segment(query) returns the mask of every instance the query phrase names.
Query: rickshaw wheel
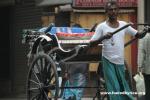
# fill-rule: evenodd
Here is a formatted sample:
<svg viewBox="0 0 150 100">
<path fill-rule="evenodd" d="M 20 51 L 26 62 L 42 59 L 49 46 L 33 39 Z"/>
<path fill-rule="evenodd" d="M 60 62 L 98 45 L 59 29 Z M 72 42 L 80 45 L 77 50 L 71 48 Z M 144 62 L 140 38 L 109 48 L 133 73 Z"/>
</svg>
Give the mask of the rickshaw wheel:
<svg viewBox="0 0 150 100">
<path fill-rule="evenodd" d="M 32 63 L 30 67 L 27 79 L 27 100 L 48 100 L 57 99 L 58 97 L 59 85 L 58 78 L 58 74 L 56 69 L 56 65 L 52 59 L 51 58 L 51 57 L 43 53 L 39 53 L 35 58 Z"/>
<path fill-rule="evenodd" d="M 65 71 L 64 73 L 65 69 L 63 69 L 67 67 L 66 66 L 64 63 L 59 63 L 59 62 L 62 58 L 61 54 L 60 56 L 59 53 L 56 51 L 60 49 L 59 48 L 54 49 L 50 50 L 47 54 L 51 57 L 56 64 L 57 67 L 56 68 L 58 74 L 59 88 L 60 88 L 58 93 L 58 97 L 61 98 L 63 94 L 64 88 L 61 88 L 65 86 L 64 85 L 66 81 L 65 77 L 64 79 L 64 75 Z"/>
</svg>

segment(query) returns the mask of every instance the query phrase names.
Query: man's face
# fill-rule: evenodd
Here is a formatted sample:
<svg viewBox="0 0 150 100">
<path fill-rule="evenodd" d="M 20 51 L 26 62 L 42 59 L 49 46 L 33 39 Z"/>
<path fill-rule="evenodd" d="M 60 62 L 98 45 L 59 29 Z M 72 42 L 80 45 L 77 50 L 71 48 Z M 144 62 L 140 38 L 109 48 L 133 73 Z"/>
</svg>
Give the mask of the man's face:
<svg viewBox="0 0 150 100">
<path fill-rule="evenodd" d="M 107 10 L 107 14 L 110 20 L 117 20 L 118 13 L 119 9 L 118 9 L 117 5 L 110 5 Z"/>
</svg>

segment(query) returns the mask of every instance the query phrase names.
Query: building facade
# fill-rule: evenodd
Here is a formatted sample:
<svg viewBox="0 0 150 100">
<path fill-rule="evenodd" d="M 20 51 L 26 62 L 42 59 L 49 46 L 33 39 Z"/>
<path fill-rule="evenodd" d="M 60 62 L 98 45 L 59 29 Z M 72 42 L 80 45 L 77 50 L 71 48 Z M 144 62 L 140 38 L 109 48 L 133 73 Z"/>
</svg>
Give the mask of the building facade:
<svg viewBox="0 0 150 100">
<path fill-rule="evenodd" d="M 57 26 L 70 26 L 75 23 L 77 23 L 84 27 L 89 28 L 93 25 L 93 24 L 102 22 L 106 18 L 104 12 L 104 10 L 102 6 L 102 4 L 100 8 L 94 7 L 96 5 L 89 5 L 93 7 L 90 8 L 86 6 L 90 4 L 91 3 L 87 3 L 87 5 L 83 7 L 83 5 L 77 5 L 69 6 L 76 2 L 79 3 L 81 1 L 90 1 L 88 0 L 72 0 L 59 0 L 55 0 L 54 5 L 51 1 L 53 0 L 1 0 L 0 3 L 0 10 L 2 13 L 0 17 L 1 23 L 1 27 L 2 39 L 0 40 L 1 46 L 1 53 L 0 51 L 1 59 L 1 64 L 4 66 L 1 66 L 0 75 L 0 97 L 4 96 L 21 94 L 25 94 L 26 81 L 28 69 L 27 62 L 28 45 L 22 45 L 21 41 L 22 39 L 20 33 L 22 29 L 36 28 L 39 27 L 46 26 L 50 23 L 56 23 Z M 124 20 L 128 22 L 139 23 L 143 23 L 145 22 L 150 23 L 150 12 L 148 11 L 150 2 L 149 0 L 138 0 L 138 4 L 136 0 L 118 0 L 121 2 L 125 2 L 121 4 L 123 6 L 119 15 L 119 19 Z M 137 72 L 136 71 L 137 55 L 136 57 L 137 51 L 137 45 L 138 41 L 131 45 L 126 48 L 125 55 L 129 65 L 131 65 L 134 71 L 133 73 Z M 90 70 L 95 72 L 97 64 L 91 64 Z M 127 41 L 131 39 L 133 37 L 127 36 L 125 40 Z M 131 6 L 132 3 L 128 4 L 127 1 L 133 1 L 134 7 L 133 5 Z M 46 4 L 41 1 L 49 1 L 50 2 L 45 5 Z M 106 0 L 104 0 L 92 0 L 102 2 Z M 39 2 L 40 2 L 42 3 L 40 5 Z M 126 6 L 123 5 L 125 4 Z"/>
</svg>

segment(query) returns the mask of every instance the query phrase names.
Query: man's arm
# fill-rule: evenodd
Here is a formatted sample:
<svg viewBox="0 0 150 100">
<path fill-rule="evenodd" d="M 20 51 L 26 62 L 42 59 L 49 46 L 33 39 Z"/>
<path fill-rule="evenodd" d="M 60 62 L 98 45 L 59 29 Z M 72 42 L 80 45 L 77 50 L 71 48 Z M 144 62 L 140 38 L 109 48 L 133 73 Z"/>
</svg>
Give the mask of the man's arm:
<svg viewBox="0 0 150 100">
<path fill-rule="evenodd" d="M 138 33 L 134 36 L 137 38 L 142 39 L 144 36 L 145 38 L 146 33 L 150 31 L 150 27 L 148 26 L 147 28 L 146 26 L 142 32 L 136 32 Z"/>
<path fill-rule="evenodd" d="M 112 32 L 108 33 L 105 35 L 101 37 L 96 40 L 91 40 L 90 43 L 90 47 L 98 45 L 100 43 L 105 39 L 110 39 L 111 38 L 113 34 L 111 33 Z"/>
</svg>

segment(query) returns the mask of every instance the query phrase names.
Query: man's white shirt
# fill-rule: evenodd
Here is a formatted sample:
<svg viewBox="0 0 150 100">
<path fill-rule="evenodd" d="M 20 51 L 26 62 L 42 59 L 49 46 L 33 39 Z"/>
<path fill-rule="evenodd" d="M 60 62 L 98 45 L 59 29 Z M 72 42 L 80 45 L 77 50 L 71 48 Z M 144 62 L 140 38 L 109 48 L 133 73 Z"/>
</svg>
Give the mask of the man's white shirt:
<svg viewBox="0 0 150 100">
<path fill-rule="evenodd" d="M 103 43 L 102 56 L 103 56 L 111 62 L 117 64 L 124 64 L 124 39 L 125 33 L 128 33 L 132 35 L 133 37 L 137 32 L 137 30 L 136 30 L 130 26 L 126 28 L 113 35 L 110 39 L 106 39 L 101 42 Z M 126 25 L 127 23 L 123 21 L 118 21 L 119 23 L 119 27 L 115 28 L 110 27 L 106 22 L 107 21 L 100 23 L 97 27 L 95 33 L 92 37 L 91 40 L 96 40 L 103 36 L 104 35 L 105 35 L 109 32 L 113 32 L 122 27 Z"/>
</svg>

